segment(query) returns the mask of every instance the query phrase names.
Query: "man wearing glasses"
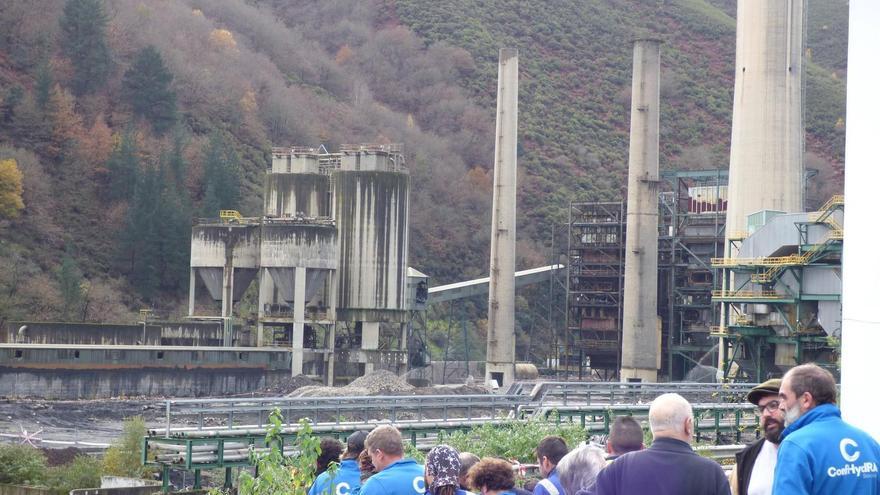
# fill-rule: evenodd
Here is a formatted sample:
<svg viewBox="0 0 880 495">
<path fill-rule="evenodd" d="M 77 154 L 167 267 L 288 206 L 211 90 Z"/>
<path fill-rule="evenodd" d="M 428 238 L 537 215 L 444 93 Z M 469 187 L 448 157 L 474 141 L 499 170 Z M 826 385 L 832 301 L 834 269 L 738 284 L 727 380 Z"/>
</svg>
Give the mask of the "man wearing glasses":
<svg viewBox="0 0 880 495">
<path fill-rule="evenodd" d="M 753 388 L 747 395 L 747 400 L 756 405 L 758 409 L 760 426 L 764 436 L 736 454 L 736 465 L 729 475 L 733 495 L 771 495 L 772 491 L 778 448 L 784 426 L 784 413 L 780 408 L 780 399 L 779 392 L 781 384 L 781 379 L 771 379 Z"/>
</svg>

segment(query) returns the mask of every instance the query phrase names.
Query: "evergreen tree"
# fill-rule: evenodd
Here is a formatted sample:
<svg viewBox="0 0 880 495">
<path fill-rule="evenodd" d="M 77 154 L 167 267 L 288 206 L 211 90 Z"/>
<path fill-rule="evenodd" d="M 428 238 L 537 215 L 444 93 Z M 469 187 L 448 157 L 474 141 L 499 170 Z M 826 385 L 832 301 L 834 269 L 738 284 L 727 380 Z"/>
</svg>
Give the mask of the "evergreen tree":
<svg viewBox="0 0 880 495">
<path fill-rule="evenodd" d="M 106 28 L 108 20 L 101 0 L 67 0 L 60 23 L 63 38 L 62 45 L 65 55 L 71 59 L 74 69 L 72 84 L 74 91 L 78 94 L 94 93 L 104 86 L 112 70 L 112 62 L 110 52 L 106 42 Z"/>
<path fill-rule="evenodd" d="M 179 160 L 181 168 L 187 167 L 181 156 L 176 158 L 173 150 L 164 155 L 158 167 L 149 167 L 140 176 L 130 203 L 120 245 L 128 276 L 132 284 L 145 299 L 151 299 L 160 291 L 179 292 L 187 287 L 188 278 L 192 209 L 186 188 L 174 179 L 174 175 L 169 169 L 169 163 Z"/>
<path fill-rule="evenodd" d="M 129 280 L 142 297 L 149 299 L 155 295 L 159 288 L 159 247 L 160 241 L 158 229 L 160 196 L 161 192 L 158 174 L 154 168 L 148 167 L 139 177 L 128 209 L 125 226 L 122 232 L 121 241 L 122 256 L 126 263 Z"/>
<path fill-rule="evenodd" d="M 204 177 L 203 182 L 205 190 L 202 205 L 202 214 L 207 217 L 215 217 L 220 209 L 237 209 L 240 201 L 240 168 L 238 155 L 220 133 L 215 132 L 210 139 L 204 153 Z"/>
<path fill-rule="evenodd" d="M 106 195 L 110 200 L 123 200 L 130 199 L 134 193 L 138 178 L 139 164 L 137 145 L 133 131 L 128 129 L 112 152 L 106 166 L 110 176 L 109 190 Z"/>
<path fill-rule="evenodd" d="M 166 67 L 159 51 L 154 46 L 147 46 L 139 51 L 132 65 L 124 74 L 123 85 L 126 99 L 131 106 L 135 115 L 147 119 L 152 125 L 153 131 L 160 135 L 173 126 L 176 121 L 176 94 L 170 87 L 173 76 Z"/>
<path fill-rule="evenodd" d="M 62 316 L 67 321 L 79 316 L 79 310 L 83 301 L 83 292 L 82 288 L 83 276 L 76 262 L 68 252 L 63 257 L 61 266 L 58 271 L 58 282 L 63 301 Z"/>
<path fill-rule="evenodd" d="M 192 207 L 187 190 L 180 178 L 187 165 L 182 154 L 182 138 L 178 139 L 179 133 L 165 159 L 168 165 L 161 168 L 164 183 L 159 206 L 159 216 L 162 220 L 158 226 L 160 242 L 160 285 L 164 290 L 178 291 L 187 288 L 192 222 Z"/>
<path fill-rule="evenodd" d="M 184 156 L 184 152 L 186 145 L 186 136 L 182 127 L 179 125 L 174 128 L 172 146 L 168 161 L 171 178 L 176 187 L 182 190 L 185 189 L 185 182 L 188 172 L 189 167 Z"/>
<path fill-rule="evenodd" d="M 35 83 L 35 97 L 37 105 L 41 110 L 44 110 L 49 102 L 54 82 L 52 75 L 51 70 L 47 61 L 44 61 L 38 66 Z"/>
</svg>

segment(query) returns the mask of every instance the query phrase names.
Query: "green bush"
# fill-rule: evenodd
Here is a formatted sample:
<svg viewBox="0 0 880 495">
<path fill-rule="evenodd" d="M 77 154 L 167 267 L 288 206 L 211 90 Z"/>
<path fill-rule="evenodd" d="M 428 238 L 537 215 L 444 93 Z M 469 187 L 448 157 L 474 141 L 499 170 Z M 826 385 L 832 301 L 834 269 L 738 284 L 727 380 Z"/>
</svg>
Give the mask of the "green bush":
<svg viewBox="0 0 880 495">
<path fill-rule="evenodd" d="M 446 443 L 462 452 L 470 452 L 480 457 L 488 456 L 519 460 L 524 463 L 530 463 L 535 461 L 535 449 L 543 437 L 550 435 L 556 435 L 565 439 L 570 449 L 586 439 L 585 430 L 578 425 L 565 423 L 557 424 L 553 421 L 539 420 L 520 422 L 512 421 L 500 424 L 485 424 L 475 428 L 468 432 L 455 432 L 437 443 Z"/>
<path fill-rule="evenodd" d="M 103 458 L 103 475 L 140 478 L 148 475 L 152 470 L 143 466 L 141 461 L 143 437 L 148 433 L 143 417 L 137 416 L 125 420 L 122 436 L 115 440 L 111 447 L 106 452 Z"/>
<path fill-rule="evenodd" d="M 0 483 L 28 485 L 41 483 L 46 473 L 47 465 L 46 459 L 42 452 L 30 446 L 14 445 L 0 445 Z"/>
<path fill-rule="evenodd" d="M 51 489 L 56 490 L 61 493 L 68 493 L 72 490 L 87 488 L 98 488 L 101 484 L 101 460 L 85 455 L 79 455 L 70 463 L 60 466 L 49 468 L 46 474 L 44 484 Z"/>
</svg>

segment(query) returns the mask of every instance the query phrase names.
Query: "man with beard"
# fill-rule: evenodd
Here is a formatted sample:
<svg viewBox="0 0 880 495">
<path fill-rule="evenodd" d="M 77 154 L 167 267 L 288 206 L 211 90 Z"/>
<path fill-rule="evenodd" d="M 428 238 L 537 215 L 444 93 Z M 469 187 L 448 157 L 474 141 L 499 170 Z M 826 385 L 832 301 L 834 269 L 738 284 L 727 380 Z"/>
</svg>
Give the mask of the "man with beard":
<svg viewBox="0 0 880 495">
<path fill-rule="evenodd" d="M 784 426 L 784 414 L 780 407 L 779 389 L 781 384 L 781 379 L 771 379 L 753 388 L 747 395 L 747 400 L 758 407 L 760 424 L 764 437 L 748 446 L 736 455 L 736 464 L 729 477 L 732 493 L 736 495 L 771 495 L 777 458 L 778 447 Z"/>
<path fill-rule="evenodd" d="M 783 378 L 780 390 L 780 406 L 785 415 L 785 424 L 779 449 L 773 487 L 772 495 L 841 495 L 845 494 L 880 495 L 880 446 L 869 434 L 844 422 L 836 404 L 837 392 L 835 380 L 829 372 L 813 364 L 805 364 L 790 369 Z M 870 390 L 850 393 L 871 393 Z"/>
</svg>

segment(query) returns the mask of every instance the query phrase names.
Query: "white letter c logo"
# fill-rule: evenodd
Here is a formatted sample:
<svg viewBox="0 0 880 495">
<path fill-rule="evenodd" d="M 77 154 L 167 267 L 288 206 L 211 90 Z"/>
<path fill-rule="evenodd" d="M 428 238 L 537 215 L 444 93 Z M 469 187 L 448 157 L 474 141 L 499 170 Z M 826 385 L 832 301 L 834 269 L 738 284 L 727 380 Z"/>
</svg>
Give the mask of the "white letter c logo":
<svg viewBox="0 0 880 495">
<path fill-rule="evenodd" d="M 843 438 L 840 443 L 840 451 L 843 458 L 848 462 L 854 462 L 860 457 L 860 453 L 858 450 L 854 450 L 853 454 L 849 454 L 847 451 L 847 447 L 858 447 L 858 444 L 854 440 L 847 438 Z"/>
</svg>

